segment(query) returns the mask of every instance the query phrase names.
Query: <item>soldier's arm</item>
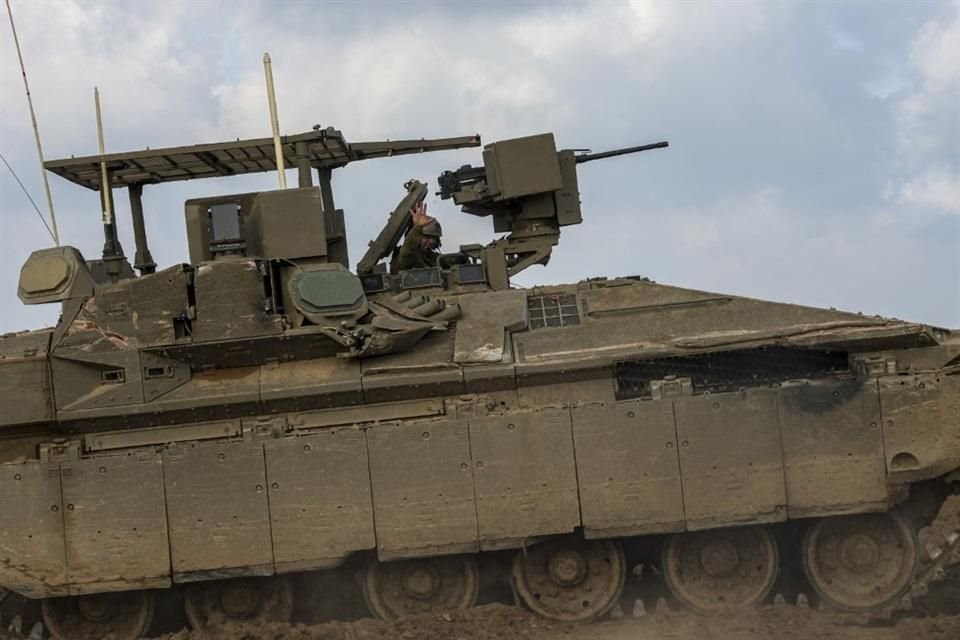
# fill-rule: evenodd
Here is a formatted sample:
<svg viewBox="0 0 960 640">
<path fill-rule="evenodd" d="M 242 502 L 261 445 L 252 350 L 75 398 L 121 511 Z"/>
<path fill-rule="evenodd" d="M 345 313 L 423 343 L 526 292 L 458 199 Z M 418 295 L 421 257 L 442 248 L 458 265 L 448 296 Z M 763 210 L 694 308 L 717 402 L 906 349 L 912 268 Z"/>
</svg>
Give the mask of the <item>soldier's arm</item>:
<svg viewBox="0 0 960 640">
<path fill-rule="evenodd" d="M 407 233 L 400 248 L 398 257 L 397 268 L 401 270 L 415 268 L 423 265 L 418 264 L 418 248 L 420 240 L 422 237 L 422 226 L 413 226 Z"/>
</svg>

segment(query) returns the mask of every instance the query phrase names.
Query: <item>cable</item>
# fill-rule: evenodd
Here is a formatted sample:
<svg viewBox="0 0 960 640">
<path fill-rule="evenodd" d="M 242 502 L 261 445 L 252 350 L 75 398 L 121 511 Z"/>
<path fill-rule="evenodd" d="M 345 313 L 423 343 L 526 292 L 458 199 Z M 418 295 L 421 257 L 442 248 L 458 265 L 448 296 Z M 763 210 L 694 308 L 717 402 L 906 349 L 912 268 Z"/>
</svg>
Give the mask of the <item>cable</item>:
<svg viewBox="0 0 960 640">
<path fill-rule="evenodd" d="M 42 146 L 26 72 L 10 5 L 10 0 L 5 1 L 12 33 L 17 52 L 31 118 L 34 135 L 49 211 L 51 217 L 52 231 L 44 220 L 45 225 L 52 236 L 56 246 L 60 247 L 59 235 L 55 213 L 47 175 L 45 170 Z M 34 205 L 39 214 L 39 209 Z"/>
<path fill-rule="evenodd" d="M 34 208 L 51 237 L 56 243 L 56 237 L 33 199 L 11 166 L 0 152 L 0 159 L 13 176 Z"/>
</svg>

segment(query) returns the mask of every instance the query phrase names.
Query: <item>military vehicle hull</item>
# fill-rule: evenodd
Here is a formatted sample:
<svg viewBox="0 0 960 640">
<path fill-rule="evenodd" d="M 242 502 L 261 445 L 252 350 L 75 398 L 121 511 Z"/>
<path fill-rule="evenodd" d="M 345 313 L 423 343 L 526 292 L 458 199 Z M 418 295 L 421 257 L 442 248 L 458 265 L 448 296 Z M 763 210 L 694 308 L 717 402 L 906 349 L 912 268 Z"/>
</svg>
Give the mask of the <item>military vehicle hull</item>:
<svg viewBox="0 0 960 640">
<path fill-rule="evenodd" d="M 631 278 L 520 290 L 489 291 L 483 285 L 413 289 L 415 296 L 460 306 L 458 321 L 432 329 L 413 350 L 367 359 L 338 358 L 322 336 L 304 337 L 250 308 L 206 329 L 196 320 L 189 341 L 175 335 L 172 317 L 126 316 L 120 302 L 186 295 L 186 265 L 97 289 L 59 329 L 0 337 L 0 586 L 42 600 L 52 632 L 68 638 L 89 594 L 121 593 L 101 607 L 134 612 L 114 625 L 139 635 L 150 615 L 150 590 L 185 587 L 190 621 L 202 628 L 218 616 L 287 619 L 296 595 L 285 575 L 357 564 L 372 613 L 389 618 L 416 611 L 470 606 L 477 599 L 479 564 L 494 551 L 517 550 L 511 576 L 520 599 L 540 614 L 560 620 L 591 620 L 615 605 L 630 564 L 629 543 L 651 537 L 663 543 L 662 568 L 674 595 L 695 609 L 753 605 L 767 598 L 783 557 L 800 557 L 811 583 L 825 601 L 844 610 L 884 609 L 910 589 L 919 561 L 915 532 L 960 485 L 960 340 L 945 330 L 887 319 L 677 288 Z M 237 301 L 261 280 L 241 278 L 256 267 L 241 261 L 220 268 Z M 799 548 L 779 548 L 769 525 L 790 521 L 807 534 Z M 408 290 L 367 294 L 370 303 L 411 304 Z"/>
</svg>

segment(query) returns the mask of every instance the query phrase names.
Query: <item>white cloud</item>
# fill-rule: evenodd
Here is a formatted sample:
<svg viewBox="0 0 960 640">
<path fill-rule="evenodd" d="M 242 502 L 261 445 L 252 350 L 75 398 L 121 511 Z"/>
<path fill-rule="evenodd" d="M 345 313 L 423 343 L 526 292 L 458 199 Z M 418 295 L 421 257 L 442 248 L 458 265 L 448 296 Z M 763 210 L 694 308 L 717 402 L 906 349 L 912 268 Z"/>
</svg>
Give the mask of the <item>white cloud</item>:
<svg viewBox="0 0 960 640">
<path fill-rule="evenodd" d="M 913 40 L 909 53 L 910 66 L 916 79 L 916 89 L 901 100 L 897 107 L 897 121 L 899 141 L 903 151 L 913 157 L 919 157 L 945 149 L 951 149 L 955 156 L 960 146 L 960 0 L 956 0 L 951 4 L 947 18 L 930 20 L 919 31 Z"/>
<path fill-rule="evenodd" d="M 923 24 L 913 36 L 907 48 L 908 54 L 907 78 L 901 76 L 885 87 L 899 97 L 892 105 L 896 139 L 900 153 L 895 161 L 891 162 L 892 174 L 884 189 L 883 198 L 896 205 L 877 217 L 889 224 L 899 217 L 905 225 L 923 224 L 931 217 L 960 215 L 960 95 L 960 0 L 946 4 L 939 15 Z M 875 86 L 875 97 L 887 98 L 882 84 Z"/>
<path fill-rule="evenodd" d="M 931 168 L 919 175 L 912 178 L 900 185 L 898 200 L 902 204 L 919 206 L 936 212 L 960 216 L 960 174 L 955 167 L 946 165 Z"/>
<path fill-rule="evenodd" d="M 582 56 L 586 52 L 619 55 L 629 52 L 648 42 L 662 29 L 667 18 L 667 6 L 647 0 L 633 0 L 628 3 L 608 3 L 596 2 L 582 6 L 562 8 L 557 6 L 548 6 L 530 15 L 508 22 L 501 30 L 507 40 L 530 52 L 535 58 L 549 58 L 557 56 L 572 57 Z"/>
<path fill-rule="evenodd" d="M 944 325 L 960 311 L 960 275 L 956 257 L 960 252 L 960 233 L 947 242 L 949 250 L 932 260 L 923 227 L 906 223 L 904 211 L 868 210 L 854 217 L 848 211 L 815 210 L 789 202 L 777 189 L 763 188 L 697 208 L 668 208 L 644 213 L 642 224 L 634 211 L 622 210 L 605 215 L 602 228 L 568 227 L 548 271 L 524 273 L 524 283 L 531 284 L 546 279 L 558 283 L 599 275 L 642 275 L 674 285 L 794 303 L 912 319 L 941 318 Z M 590 251 L 598 242 L 604 247 L 602 252 Z"/>
<path fill-rule="evenodd" d="M 103 107 L 105 135 L 108 147 L 117 144 L 118 132 L 134 128 L 148 128 L 159 121 L 190 121 L 191 105 L 180 98 L 187 87 L 202 74 L 203 61 L 182 47 L 177 35 L 187 16 L 188 5 L 179 3 L 164 5 L 143 4 L 134 12 L 116 11 L 114 6 L 83 3 L 75 0 L 60 0 L 54 4 L 43 2 L 16 2 L 12 4 L 41 130 L 51 152 L 95 150 L 96 140 L 92 86 L 99 85 Z M 7 140 L 23 130 L 21 113 L 26 111 L 21 90 L 0 101 L 0 133 Z M 4 29 L 0 67 L 5 90 L 14 88 L 9 79 L 19 78 L 19 69 L 9 31 Z"/>
<path fill-rule="evenodd" d="M 426 19 L 415 24 L 388 25 L 361 38 L 343 39 L 335 36 L 317 41 L 289 38 L 267 26 L 260 26 L 262 39 L 273 55 L 281 122 L 285 130 L 300 130 L 315 123 L 334 124 L 352 138 L 423 136 L 425 132 L 443 135 L 471 133 L 482 124 L 504 136 L 528 132 L 541 121 L 544 109 L 553 107 L 555 117 L 562 117 L 564 108 L 548 75 L 537 65 L 516 64 L 504 49 L 508 44 L 495 34 L 464 47 L 461 33 L 439 19 Z M 212 91 L 220 106 L 218 120 L 209 133 L 213 135 L 257 135 L 267 120 L 262 71 L 258 67 L 238 78 L 218 84 Z M 490 28 L 483 17 L 467 19 L 478 32 Z M 302 60 L 324 61 L 314 70 L 300 66 Z"/>
</svg>

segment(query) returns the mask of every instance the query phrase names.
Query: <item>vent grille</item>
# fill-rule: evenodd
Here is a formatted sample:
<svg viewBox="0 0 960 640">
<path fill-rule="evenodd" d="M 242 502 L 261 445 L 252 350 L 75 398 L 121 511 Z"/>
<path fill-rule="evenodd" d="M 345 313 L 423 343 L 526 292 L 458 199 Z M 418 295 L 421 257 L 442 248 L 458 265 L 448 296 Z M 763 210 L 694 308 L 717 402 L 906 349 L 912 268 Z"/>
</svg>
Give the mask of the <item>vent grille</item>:
<svg viewBox="0 0 960 640">
<path fill-rule="evenodd" d="M 530 329 L 554 328 L 579 325 L 581 323 L 576 294 L 558 294 L 556 295 L 532 296 L 528 297 L 528 312 Z"/>
<path fill-rule="evenodd" d="M 848 355 L 845 351 L 815 350 L 773 346 L 754 349 L 669 357 L 618 363 L 616 367 L 616 398 L 652 398 L 650 382 L 672 376 L 691 379 L 694 393 L 733 391 L 743 387 L 765 386 L 789 380 L 827 377 L 851 373 Z"/>
</svg>

